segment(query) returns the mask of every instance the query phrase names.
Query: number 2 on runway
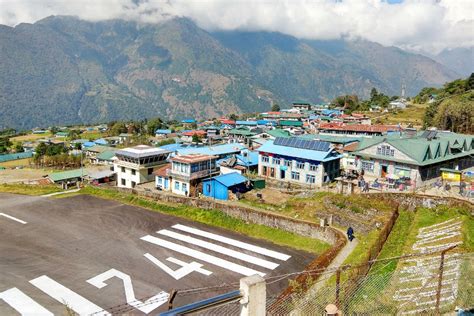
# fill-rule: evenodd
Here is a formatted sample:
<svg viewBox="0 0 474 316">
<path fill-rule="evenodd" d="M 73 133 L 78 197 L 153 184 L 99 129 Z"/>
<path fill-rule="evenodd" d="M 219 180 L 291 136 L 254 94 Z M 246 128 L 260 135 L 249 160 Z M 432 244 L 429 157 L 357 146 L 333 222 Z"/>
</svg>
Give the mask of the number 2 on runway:
<svg viewBox="0 0 474 316">
<path fill-rule="evenodd" d="M 163 291 L 143 302 L 136 299 L 132 283 L 130 276 L 122 272 L 115 269 L 111 269 L 90 279 L 86 281 L 92 285 L 100 289 L 108 285 L 104 282 L 114 277 L 120 278 L 123 282 L 125 293 L 126 300 L 128 304 L 143 312 L 147 314 L 155 309 L 160 306 L 167 302 L 169 294 Z"/>
</svg>

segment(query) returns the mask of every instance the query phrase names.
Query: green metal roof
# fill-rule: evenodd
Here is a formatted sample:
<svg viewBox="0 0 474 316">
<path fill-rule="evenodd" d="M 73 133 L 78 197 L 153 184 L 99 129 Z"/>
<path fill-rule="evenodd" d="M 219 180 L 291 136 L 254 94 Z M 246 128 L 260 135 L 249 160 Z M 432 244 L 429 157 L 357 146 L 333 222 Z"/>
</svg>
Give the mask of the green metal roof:
<svg viewBox="0 0 474 316">
<path fill-rule="evenodd" d="M 26 151 L 26 152 L 15 153 L 9 154 L 4 154 L 0 155 L 0 162 L 4 162 L 21 159 L 31 158 L 33 155 L 34 154 L 30 151 Z"/>
<path fill-rule="evenodd" d="M 114 150 L 107 150 L 97 155 L 97 159 L 111 161 L 112 159 L 115 155 L 116 151 Z"/>
<path fill-rule="evenodd" d="M 291 103 L 294 105 L 311 105 L 311 103 L 306 101 L 298 100 Z"/>
<path fill-rule="evenodd" d="M 232 134 L 246 136 L 253 136 L 257 134 L 249 130 L 245 128 L 234 128 L 236 129 L 232 129 L 227 133 Z"/>
<path fill-rule="evenodd" d="M 288 131 L 281 129 L 274 129 L 272 130 L 268 130 L 266 133 L 276 138 L 277 137 L 290 137 L 290 133 Z"/>
<path fill-rule="evenodd" d="M 81 169 L 74 169 L 76 170 L 71 170 L 60 172 L 56 172 L 49 175 L 48 176 L 53 182 L 57 182 L 72 179 L 79 178 L 83 175 L 87 175 L 87 170 L 83 170 L 83 173 Z"/>
<path fill-rule="evenodd" d="M 453 133 L 438 133 L 437 137 L 431 140 L 418 136 L 410 138 L 397 136 L 382 136 L 370 138 L 363 138 L 358 147 L 356 154 L 366 157 L 391 161 L 395 161 L 423 166 L 437 163 L 474 154 L 474 135 L 465 135 Z M 402 161 L 393 157 L 381 155 L 371 155 L 361 152 L 362 150 L 384 142 L 388 143 L 415 161 L 415 163 L 407 161 Z M 460 153 L 452 152 L 450 149 L 462 149 Z"/>
<path fill-rule="evenodd" d="M 294 120 L 280 120 L 279 123 L 280 126 L 294 126 L 299 127 L 303 126 L 303 122 Z"/>
</svg>

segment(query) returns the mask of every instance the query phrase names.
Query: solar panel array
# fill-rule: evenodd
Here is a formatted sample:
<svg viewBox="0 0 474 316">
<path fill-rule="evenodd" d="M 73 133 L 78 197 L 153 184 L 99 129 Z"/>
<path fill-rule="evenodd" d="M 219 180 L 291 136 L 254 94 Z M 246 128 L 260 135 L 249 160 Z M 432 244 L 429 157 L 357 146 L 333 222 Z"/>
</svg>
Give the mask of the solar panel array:
<svg viewBox="0 0 474 316">
<path fill-rule="evenodd" d="M 427 130 L 428 131 L 424 131 L 421 136 L 423 138 L 425 138 L 429 140 L 436 138 L 437 134 L 437 131 L 433 131 Z"/>
<path fill-rule="evenodd" d="M 311 150 L 321 151 L 325 152 L 329 150 L 330 146 L 329 142 L 313 140 L 308 140 L 295 137 L 277 137 L 274 142 L 274 145 L 276 145 Z"/>
</svg>

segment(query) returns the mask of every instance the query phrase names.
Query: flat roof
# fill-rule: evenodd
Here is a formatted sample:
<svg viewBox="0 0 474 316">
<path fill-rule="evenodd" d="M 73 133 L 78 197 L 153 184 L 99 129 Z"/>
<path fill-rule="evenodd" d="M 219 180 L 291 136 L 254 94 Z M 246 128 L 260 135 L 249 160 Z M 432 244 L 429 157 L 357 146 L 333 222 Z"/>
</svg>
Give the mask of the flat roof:
<svg viewBox="0 0 474 316">
<path fill-rule="evenodd" d="M 207 161 L 218 158 L 218 156 L 201 154 L 186 154 L 188 155 L 174 156 L 171 160 L 171 161 L 185 163 L 194 163 L 203 161 Z"/>
<path fill-rule="evenodd" d="M 116 155 L 129 156 L 129 157 L 138 158 L 148 157 L 158 155 L 171 153 L 171 151 L 160 148 L 148 146 L 149 145 L 140 145 L 132 147 L 123 149 L 116 152 Z"/>
</svg>

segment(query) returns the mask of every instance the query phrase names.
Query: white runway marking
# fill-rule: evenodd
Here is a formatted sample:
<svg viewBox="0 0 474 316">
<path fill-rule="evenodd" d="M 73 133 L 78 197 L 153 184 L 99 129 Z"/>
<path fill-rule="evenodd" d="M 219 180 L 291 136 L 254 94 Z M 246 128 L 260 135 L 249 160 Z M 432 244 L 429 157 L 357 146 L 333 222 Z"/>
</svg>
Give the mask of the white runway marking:
<svg viewBox="0 0 474 316">
<path fill-rule="evenodd" d="M 0 216 L 2 216 L 12 220 L 18 222 L 22 224 L 27 224 L 27 222 L 12 216 L 4 213 L 0 213 Z"/>
<path fill-rule="evenodd" d="M 0 299 L 3 299 L 5 302 L 22 315 L 41 316 L 53 316 L 54 314 L 50 312 L 46 309 L 17 288 L 12 288 L 0 293 Z"/>
<path fill-rule="evenodd" d="M 173 257 L 170 257 L 165 260 L 167 260 L 178 265 L 183 266 L 187 264 L 187 263 Z M 212 274 L 212 272 L 203 268 L 198 268 L 200 269 L 195 269 L 197 270 L 195 271 L 208 276 Z"/>
<path fill-rule="evenodd" d="M 244 261 L 267 268 L 273 270 L 280 265 L 260 258 L 259 258 L 243 253 L 230 249 L 208 242 L 188 236 L 174 232 L 165 229 L 157 232 L 162 235 L 166 236 L 182 241 L 204 248 L 238 259 Z"/>
<path fill-rule="evenodd" d="M 166 303 L 169 297 L 169 294 L 163 291 L 143 302 L 136 299 L 132 283 L 130 276 L 122 272 L 115 269 L 111 269 L 94 277 L 86 281 L 100 289 L 108 285 L 104 282 L 114 277 L 116 277 L 122 280 L 124 287 L 126 300 L 128 304 L 146 314 L 150 313 L 152 311 L 162 305 Z"/>
<path fill-rule="evenodd" d="M 195 258 L 202 261 L 212 264 L 231 271 L 247 276 L 258 274 L 261 276 L 265 276 L 265 273 L 260 272 L 226 260 L 195 250 L 191 248 L 170 242 L 153 236 L 148 235 L 140 238 L 143 240 L 157 245 Z"/>
<path fill-rule="evenodd" d="M 187 263 L 176 259 L 180 263 L 174 262 L 182 267 L 176 270 L 173 270 L 152 255 L 147 252 L 144 256 L 176 280 L 178 280 L 189 274 L 193 272 L 198 272 L 209 276 L 212 272 L 208 271 L 209 270 L 202 269 L 202 264 L 195 262 Z M 168 258 L 169 261 L 173 261 L 169 259 L 173 259 L 175 258 Z"/>
<path fill-rule="evenodd" d="M 291 256 L 278 252 L 274 251 L 261 247 L 250 244 L 233 239 L 222 236 L 205 231 L 198 229 L 179 224 L 175 224 L 177 225 L 172 226 L 173 228 L 197 235 L 203 237 L 214 240 L 234 246 L 240 248 L 244 249 L 270 257 L 285 261 L 292 257 Z"/>
<path fill-rule="evenodd" d="M 91 314 L 98 313 L 98 315 L 110 315 L 110 313 L 102 310 L 104 309 L 98 306 L 66 287 L 62 285 L 45 275 L 44 275 L 30 281 L 29 282 L 39 289 L 59 302 L 67 306 L 77 313 L 81 315 L 87 315 Z"/>
</svg>

